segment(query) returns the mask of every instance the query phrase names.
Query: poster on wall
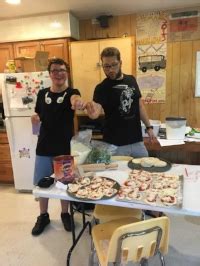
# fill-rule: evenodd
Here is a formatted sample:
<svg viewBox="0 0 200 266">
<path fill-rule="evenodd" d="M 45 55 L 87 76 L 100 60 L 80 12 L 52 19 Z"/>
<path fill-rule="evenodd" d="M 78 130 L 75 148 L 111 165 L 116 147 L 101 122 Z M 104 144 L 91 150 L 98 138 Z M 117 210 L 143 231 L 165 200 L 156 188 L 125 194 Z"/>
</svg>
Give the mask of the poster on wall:
<svg viewBox="0 0 200 266">
<path fill-rule="evenodd" d="M 137 56 L 136 55 L 137 60 L 136 64 L 137 74 L 137 81 L 141 91 L 145 103 L 164 103 L 166 95 L 166 66 L 167 44 L 167 27 L 168 13 L 159 11 L 157 12 L 153 12 L 141 14 L 137 15 L 136 20 L 136 26 L 137 30 L 136 34 Z"/>
</svg>

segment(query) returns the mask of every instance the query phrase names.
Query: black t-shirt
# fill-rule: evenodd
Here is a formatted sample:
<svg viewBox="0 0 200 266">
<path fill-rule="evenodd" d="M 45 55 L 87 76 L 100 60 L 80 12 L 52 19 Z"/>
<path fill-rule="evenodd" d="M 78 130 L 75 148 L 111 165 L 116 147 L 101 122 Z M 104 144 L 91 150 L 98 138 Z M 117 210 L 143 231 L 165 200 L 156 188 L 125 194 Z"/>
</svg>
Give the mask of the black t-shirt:
<svg viewBox="0 0 200 266">
<path fill-rule="evenodd" d="M 41 121 L 40 134 L 39 134 L 36 152 L 37 155 L 46 156 L 52 156 L 65 155 L 70 154 L 70 141 L 73 135 L 73 124 L 74 112 L 71 108 L 70 96 L 74 95 L 80 95 L 79 91 L 75 89 L 69 88 L 59 93 L 51 92 L 49 88 L 39 91 L 36 104 L 35 111 L 39 116 Z M 50 104 L 46 103 L 50 100 L 51 102 Z M 63 99 L 63 102 L 58 101 Z"/>
<path fill-rule="evenodd" d="M 138 85 L 135 78 L 133 76 L 124 74 L 123 79 L 119 80 L 113 80 L 106 78 L 101 83 L 96 86 L 94 94 L 93 100 L 98 103 L 103 107 L 105 114 L 105 123 L 104 128 L 103 137 L 106 142 L 114 144 L 119 146 L 126 145 L 142 141 L 142 137 L 140 117 L 139 106 L 139 99 L 141 95 Z"/>
</svg>

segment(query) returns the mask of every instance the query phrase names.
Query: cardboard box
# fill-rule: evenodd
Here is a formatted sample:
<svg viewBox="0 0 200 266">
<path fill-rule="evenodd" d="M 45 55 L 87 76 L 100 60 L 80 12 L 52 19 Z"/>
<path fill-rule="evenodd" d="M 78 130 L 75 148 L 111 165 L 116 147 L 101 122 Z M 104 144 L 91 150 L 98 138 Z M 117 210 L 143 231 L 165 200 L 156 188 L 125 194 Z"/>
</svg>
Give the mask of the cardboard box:
<svg viewBox="0 0 200 266">
<path fill-rule="evenodd" d="M 34 58 L 30 57 L 21 57 L 15 58 L 16 64 L 18 67 L 18 68 L 20 67 L 22 72 L 27 72 L 42 71 L 46 71 L 48 66 L 48 60 L 49 52 L 41 51 L 37 51 Z"/>
</svg>

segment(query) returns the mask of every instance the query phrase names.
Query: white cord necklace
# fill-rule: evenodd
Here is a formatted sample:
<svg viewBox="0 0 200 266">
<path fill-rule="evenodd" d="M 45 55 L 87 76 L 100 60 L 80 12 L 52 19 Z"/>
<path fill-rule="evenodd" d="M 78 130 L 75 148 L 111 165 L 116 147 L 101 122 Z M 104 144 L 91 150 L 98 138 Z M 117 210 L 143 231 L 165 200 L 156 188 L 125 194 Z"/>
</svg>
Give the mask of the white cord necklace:
<svg viewBox="0 0 200 266">
<path fill-rule="evenodd" d="M 52 103 L 52 99 L 50 98 L 48 94 L 50 93 L 48 92 L 46 92 L 45 97 L 45 103 L 47 104 L 51 104 Z M 63 103 L 65 97 L 67 93 L 66 91 L 63 95 L 63 96 L 57 98 L 56 102 L 59 104 Z"/>
</svg>

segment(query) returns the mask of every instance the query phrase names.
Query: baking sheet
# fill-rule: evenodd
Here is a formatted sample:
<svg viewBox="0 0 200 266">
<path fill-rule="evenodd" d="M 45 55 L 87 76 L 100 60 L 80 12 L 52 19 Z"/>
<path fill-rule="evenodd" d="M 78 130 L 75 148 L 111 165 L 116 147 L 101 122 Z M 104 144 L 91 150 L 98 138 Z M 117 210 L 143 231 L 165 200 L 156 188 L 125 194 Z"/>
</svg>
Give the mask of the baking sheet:
<svg viewBox="0 0 200 266">
<path fill-rule="evenodd" d="M 158 181 L 156 178 L 152 178 L 150 185 L 148 189 L 144 191 L 139 191 L 140 195 L 141 193 L 141 198 L 139 199 L 129 199 L 127 198 L 121 199 L 117 194 L 116 199 L 116 200 L 121 201 L 137 203 L 142 204 L 146 204 L 150 205 L 163 207 L 170 208 L 180 208 L 182 207 L 183 193 L 183 176 L 181 175 L 176 175 L 180 178 L 178 180 L 179 184 L 178 187 L 175 191 L 175 194 L 177 198 L 176 204 L 171 205 L 167 205 L 163 203 L 158 195 L 155 202 L 152 202 L 152 203 L 145 200 L 146 199 L 146 195 L 152 190 L 154 183 Z M 124 185 L 130 178 L 129 178 L 122 184 Z M 161 192 L 165 190 L 163 189 L 161 189 L 159 193 L 163 193 Z M 173 173 L 172 175 L 174 176 Z M 120 189 L 119 192 L 120 194 Z M 169 173 L 168 175 L 170 175 Z"/>
<path fill-rule="evenodd" d="M 156 166 L 148 167 L 144 167 L 140 164 L 136 164 L 132 162 L 132 161 L 131 159 L 128 163 L 128 166 L 130 169 L 143 170 L 150 172 L 164 172 L 170 170 L 172 166 L 170 162 L 164 159 L 162 159 L 158 158 L 161 160 L 167 163 L 168 164 L 164 167 L 154 167 Z"/>
</svg>

